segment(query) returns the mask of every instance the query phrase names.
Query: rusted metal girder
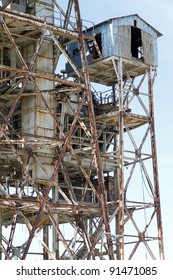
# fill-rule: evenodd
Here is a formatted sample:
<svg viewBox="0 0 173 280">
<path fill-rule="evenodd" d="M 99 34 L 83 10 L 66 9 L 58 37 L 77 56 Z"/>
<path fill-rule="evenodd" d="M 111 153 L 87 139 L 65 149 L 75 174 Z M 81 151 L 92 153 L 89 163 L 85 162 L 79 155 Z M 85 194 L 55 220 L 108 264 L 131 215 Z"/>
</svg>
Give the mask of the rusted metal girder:
<svg viewBox="0 0 173 280">
<path fill-rule="evenodd" d="M 69 0 L 67 9 L 66 14 L 61 7 L 57 2 L 56 0 L 53 0 L 53 2 L 60 12 L 64 17 L 63 29 L 64 28 L 66 30 L 68 26 L 68 24 L 70 24 L 74 31 L 77 32 L 77 31 L 74 25 L 71 21 L 70 18 L 73 2 L 73 0 Z M 60 50 L 57 56 L 57 61 L 58 61 L 61 54 L 61 52 L 65 53 L 63 52 L 66 50 L 62 49 L 64 50 L 62 51 L 61 47 L 57 46 L 59 47 Z M 58 42 L 61 42 L 65 40 L 61 37 L 59 37 L 58 40 L 56 38 L 56 44 L 58 45 Z M 70 64 L 71 64 L 75 71 L 76 73 L 77 68 L 75 67 L 73 67 L 74 64 L 70 58 Z M 79 76 L 78 72 L 77 70 L 77 75 Z M 54 40 L 55 42 L 55 37 L 53 38 Z M 66 54 L 67 56 L 67 53 Z"/>
<path fill-rule="evenodd" d="M 59 43 L 59 39 L 58 41 L 52 32 L 51 31 L 51 36 L 54 41 L 55 45 L 57 45 L 57 46 L 61 52 L 62 53 L 63 53 L 72 67 L 79 78 L 80 78 L 81 75 L 77 67 L 67 52 L 64 47 L 65 46 L 62 46 L 60 42 Z"/>
<path fill-rule="evenodd" d="M 123 97 L 123 77 L 122 66 L 123 68 L 122 62 L 122 58 L 120 58 L 116 72 L 118 81 L 119 95 L 119 171 L 118 192 L 118 199 L 119 203 L 118 205 L 119 209 L 118 214 L 118 232 L 119 236 L 117 252 L 117 259 L 122 260 L 124 259 L 124 203 L 125 205 L 124 196 L 124 118 Z M 114 65 L 115 69 L 117 68 Z"/>
<path fill-rule="evenodd" d="M 95 154 L 96 161 L 99 186 L 99 190 L 101 199 L 101 202 L 100 207 L 103 209 L 100 209 L 101 217 L 103 214 L 103 218 L 105 227 L 106 235 L 108 250 L 108 254 L 110 259 L 114 259 L 113 242 L 112 240 L 110 227 L 109 220 L 109 213 L 107 203 L 105 187 L 104 180 L 102 165 L 101 160 L 99 148 L 99 145 L 97 137 L 97 133 L 93 103 L 91 90 L 90 85 L 89 73 L 88 68 L 85 52 L 85 46 L 82 25 L 78 0 L 74 0 L 74 6 L 77 24 L 80 47 L 82 65 L 83 75 L 83 79 L 81 80 L 82 84 L 84 82 L 86 86 L 86 96 L 88 105 L 90 122 L 92 139 L 93 143 L 93 147 Z"/>
<path fill-rule="evenodd" d="M 1 8 L 0 6 L 0 11 L 2 11 L 6 9 L 9 4 L 12 4 L 10 3 L 14 0 L 7 0 L 7 1 Z"/>
<path fill-rule="evenodd" d="M 78 89 L 86 87 L 84 85 L 76 82 L 74 82 L 67 80 L 56 77 L 53 77 L 49 75 L 42 73 L 39 71 L 33 72 L 29 70 L 22 69 L 11 67 L 4 65 L 0 65 L 0 70 L 4 70 L 4 71 L 17 73 L 25 75 L 32 76 L 37 78 L 41 78 L 47 80 L 52 81 L 56 83 L 67 85 L 78 88 Z"/>
<path fill-rule="evenodd" d="M 159 185 L 158 166 L 157 160 L 156 141 L 155 131 L 154 114 L 154 110 L 153 91 L 153 86 L 156 73 L 155 71 L 152 79 L 152 69 L 150 65 L 148 76 L 148 83 L 149 101 L 150 121 L 151 144 L 152 153 L 153 157 L 153 161 L 154 181 L 154 187 L 155 185 L 154 192 L 154 197 L 156 213 L 157 218 L 158 234 L 159 247 L 160 259 L 164 259 L 165 258 L 164 254 L 163 237 L 163 229 L 162 224 L 161 209 L 160 198 Z"/>
<path fill-rule="evenodd" d="M 68 5 L 66 12 L 66 14 L 56 0 L 53 0 L 53 2 L 60 12 L 64 17 L 64 21 L 63 26 L 64 29 L 67 29 L 69 23 L 74 30 L 75 31 L 77 32 L 77 30 L 72 22 L 71 23 L 70 17 L 73 4 L 73 0 L 69 0 Z"/>
<path fill-rule="evenodd" d="M 9 255 L 11 247 L 13 243 L 14 233 L 16 228 L 17 218 L 18 215 L 16 213 L 13 218 L 13 220 L 10 234 L 8 242 L 8 244 L 6 252 L 7 254 L 5 259 L 7 259 L 7 255 Z"/>
<path fill-rule="evenodd" d="M 61 170 L 64 176 L 64 179 L 66 184 L 69 191 L 69 194 L 71 199 L 73 203 L 78 204 L 77 201 L 76 196 L 74 192 L 73 185 L 72 187 L 71 181 L 69 177 L 68 173 L 65 166 L 63 162 L 61 162 Z"/>
<path fill-rule="evenodd" d="M 11 34 L 5 22 L 1 16 L 0 18 L 0 22 L 3 29 L 7 35 L 9 39 L 9 40 L 14 48 L 17 55 L 20 61 L 23 66 L 24 69 L 27 69 L 28 68 L 26 63 L 25 60 L 24 60 L 22 55 L 12 36 L 11 35 Z"/>
<path fill-rule="evenodd" d="M 68 3 L 67 9 L 66 12 L 64 24 L 64 28 L 67 29 L 68 24 L 71 12 L 74 0 L 69 0 Z M 74 25 L 73 28 L 75 29 Z"/>
<path fill-rule="evenodd" d="M 64 37 L 70 39 L 68 40 L 73 40 L 78 39 L 78 33 L 74 31 L 67 30 L 60 27 L 51 25 L 47 23 L 43 20 L 38 18 L 39 17 L 35 17 L 31 16 L 33 15 L 16 12 L 11 13 L 6 11 L 0 11 L 0 16 L 2 16 L 4 18 L 8 18 L 25 24 L 39 29 L 45 29 L 49 31 L 51 31 L 57 36 L 61 36 L 62 38 Z M 88 35 L 84 34 L 85 39 L 93 39 L 93 37 Z M 25 27 L 24 28 L 25 30 Z"/>
</svg>

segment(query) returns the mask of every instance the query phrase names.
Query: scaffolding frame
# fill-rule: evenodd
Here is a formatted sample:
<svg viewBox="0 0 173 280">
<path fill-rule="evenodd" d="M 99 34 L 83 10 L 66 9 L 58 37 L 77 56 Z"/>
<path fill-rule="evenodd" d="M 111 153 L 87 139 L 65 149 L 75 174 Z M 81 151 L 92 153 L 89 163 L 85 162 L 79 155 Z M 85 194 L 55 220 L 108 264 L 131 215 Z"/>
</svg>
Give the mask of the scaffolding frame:
<svg viewBox="0 0 173 280">
<path fill-rule="evenodd" d="M 0 116 L 0 143 L 1 147 L 0 196 L 0 243 L 1 257 L 8 260 L 13 258 L 26 259 L 32 254 L 40 256 L 44 259 L 127 259 L 132 259 L 140 249 L 142 244 L 145 250 L 151 259 L 164 259 L 163 235 L 161 213 L 156 146 L 154 118 L 153 88 L 157 69 L 138 61 L 130 61 L 117 57 L 110 57 L 105 62 L 112 66 L 115 80 L 111 95 L 115 97 L 111 103 L 95 105 L 91 88 L 89 68 L 87 62 L 85 45 L 86 41 L 94 38 L 86 35 L 83 31 L 78 0 L 68 0 L 67 9 L 64 13 L 57 1 L 52 1 L 52 5 L 59 9 L 64 24 L 60 27 L 47 23 L 44 19 L 28 14 L 24 17 L 22 13 L 7 9 L 6 3 L 0 10 L 0 24 L 2 45 L 7 50 L 14 49 L 18 62 L 18 66 L 4 65 L 1 58 L 0 71 L 1 75 L 0 80 L 1 89 L 0 102 L 1 109 Z M 24 132 L 14 124 L 18 121 L 16 115 L 20 118 L 20 108 L 23 98 L 29 96 L 38 96 L 54 123 L 57 134 L 52 137 L 39 135 L 39 133 L 31 134 Z M 45 41 L 51 42 L 56 50 L 53 62 L 55 72 L 61 55 L 65 56 L 78 77 L 75 81 L 40 71 L 34 69 L 41 49 Z M 82 69 L 78 69 L 66 51 L 66 44 L 74 40 L 79 41 L 82 65 Z M 57 103 L 69 103 L 71 110 L 67 128 L 62 120 L 62 112 L 57 114 L 57 107 L 51 108 L 47 100 L 47 94 Z M 53 151 L 53 171 L 50 176 L 41 160 L 39 152 L 46 149 Z M 133 178 L 138 165 L 140 172 L 139 177 L 143 179 L 142 198 L 138 200 L 128 198 L 128 194 L 135 196 L 136 187 Z M 21 51 L 22 44 L 35 43 L 35 50 L 29 64 L 25 60 Z M 40 180 L 32 177 L 30 166 L 34 161 L 49 180 Z M 26 239 L 18 246 L 19 239 L 16 243 L 17 228 L 21 224 L 26 227 Z M 43 81 L 51 81 L 55 86 L 49 90 L 40 89 L 37 83 L 39 79 Z M 138 137 L 132 134 L 142 127 L 145 127 L 141 142 L 137 143 Z M 31 245 L 36 238 L 41 247 L 40 252 L 32 252 Z M 70 97 L 73 92 L 78 98 L 74 110 Z M 74 26 L 70 19 L 72 8 L 75 12 L 76 22 Z M 131 150 L 126 150 L 126 137 L 130 142 Z M 146 141 L 150 142 L 149 153 L 144 148 Z M 134 100 L 138 103 L 137 109 L 132 110 Z M 26 90 L 29 82 L 35 90 Z M 9 227 L 9 232 L 4 235 L 4 227 Z M 142 86 L 147 84 L 147 91 L 143 92 Z M 140 76 L 134 74 L 140 67 Z M 146 161 L 150 161 L 149 172 Z M 153 247 L 149 243 L 159 244 Z M 128 175 L 124 174 L 127 167 Z M 76 184 L 78 176 L 80 183 Z M 143 216 L 144 223 L 140 224 Z M 67 229 L 63 233 L 63 226 Z M 135 214 L 142 213 L 140 217 Z"/>
</svg>

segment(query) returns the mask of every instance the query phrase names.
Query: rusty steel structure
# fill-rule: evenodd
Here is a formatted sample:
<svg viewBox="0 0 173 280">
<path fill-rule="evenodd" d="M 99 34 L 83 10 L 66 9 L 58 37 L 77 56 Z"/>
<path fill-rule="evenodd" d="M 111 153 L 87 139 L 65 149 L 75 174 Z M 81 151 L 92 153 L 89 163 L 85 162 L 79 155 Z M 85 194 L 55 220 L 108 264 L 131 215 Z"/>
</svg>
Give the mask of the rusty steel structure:
<svg viewBox="0 0 173 280">
<path fill-rule="evenodd" d="M 22 1 L 0 1 L 0 152 L 0 258 L 8 260 L 13 259 L 52 259 L 56 260 L 102 259 L 119 260 L 137 258 L 164 259 L 163 235 L 161 213 L 154 118 L 153 88 L 158 66 L 154 62 L 155 55 L 152 51 L 151 35 L 146 32 L 152 33 L 155 40 L 162 35 L 135 14 L 133 21 L 133 27 L 128 23 L 129 33 L 126 29 L 126 19 L 114 20 L 117 24 L 121 23 L 117 28 L 121 33 L 117 42 L 124 45 L 118 48 L 121 54 L 114 54 L 104 57 L 104 50 L 101 46 L 101 35 L 95 36 L 95 26 L 85 27 L 80 14 L 79 0 L 74 0 L 60 1 L 55 0 L 43 1 L 32 0 Z M 129 34 L 133 33 L 130 41 L 125 42 L 130 51 L 130 56 L 122 54 L 125 48 L 122 34 Z M 108 90 L 95 91 L 91 82 L 108 86 Z M 149 31 L 141 31 L 138 25 L 141 21 Z M 66 69 L 62 71 L 56 70 L 63 67 L 61 59 L 66 60 Z M 142 47 L 142 42 L 146 44 L 139 57 L 136 50 Z M 72 56 L 79 56 L 80 66 Z M 75 46 L 71 54 L 68 48 Z M 88 61 L 88 53 L 92 61 Z M 114 22 L 110 21 L 112 27 Z"/>
</svg>

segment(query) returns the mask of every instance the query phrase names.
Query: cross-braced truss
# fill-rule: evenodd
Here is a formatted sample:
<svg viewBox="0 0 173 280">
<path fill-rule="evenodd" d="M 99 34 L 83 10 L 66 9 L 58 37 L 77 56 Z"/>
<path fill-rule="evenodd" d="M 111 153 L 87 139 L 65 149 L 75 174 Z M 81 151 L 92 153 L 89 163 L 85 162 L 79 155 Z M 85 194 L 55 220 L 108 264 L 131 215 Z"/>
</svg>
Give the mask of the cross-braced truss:
<svg viewBox="0 0 173 280">
<path fill-rule="evenodd" d="M 85 41 L 92 39 L 83 32 L 78 0 L 67 2 L 67 9 L 65 13 L 56 0 L 52 2 L 51 8 L 45 4 L 42 8 L 51 14 L 47 17 L 20 13 L 3 6 L 0 11 L 0 119 L 0 212 L 1 238 L 0 242 L 1 258 L 10 259 L 16 258 L 24 259 L 37 255 L 44 259 L 131 259 L 136 256 L 142 258 L 147 255 L 152 259 L 163 257 L 163 241 L 155 137 L 153 103 L 153 85 L 157 71 L 139 61 L 129 61 L 115 56 L 98 62 L 99 70 L 96 74 L 98 79 L 102 64 L 110 70 L 109 79 L 114 80 L 114 85 L 106 95 L 93 92 L 90 83 L 90 71 L 86 58 Z M 79 41 L 82 66 L 82 70 L 77 67 L 66 50 L 66 45 L 75 40 Z M 55 74 L 62 56 L 70 63 L 76 76 L 76 80 L 68 79 L 63 75 Z M 61 21 L 56 22 L 55 8 L 61 16 Z M 71 21 L 70 15 L 74 9 L 75 15 L 75 23 Z M 38 10 L 37 1 L 33 1 L 33 9 Z"/>
</svg>

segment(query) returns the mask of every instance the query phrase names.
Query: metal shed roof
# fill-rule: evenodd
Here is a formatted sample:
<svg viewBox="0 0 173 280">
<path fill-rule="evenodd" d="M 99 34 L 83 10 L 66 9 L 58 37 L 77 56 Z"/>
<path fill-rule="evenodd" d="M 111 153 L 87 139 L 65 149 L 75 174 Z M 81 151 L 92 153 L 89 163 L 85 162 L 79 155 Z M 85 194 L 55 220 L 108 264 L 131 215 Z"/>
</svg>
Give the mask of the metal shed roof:
<svg viewBox="0 0 173 280">
<path fill-rule="evenodd" d="M 137 14 L 132 14 L 130 15 L 124 16 L 112 18 L 109 19 L 94 25 L 94 28 L 98 27 L 99 26 L 103 25 L 114 20 L 119 20 L 125 18 L 132 17 L 136 16 L 137 17 L 141 20 L 153 30 L 157 35 L 157 37 L 160 37 L 164 35 L 161 33 L 156 29 L 148 23 Z M 93 27 L 91 27 L 87 29 L 88 31 L 92 29 Z"/>
</svg>

